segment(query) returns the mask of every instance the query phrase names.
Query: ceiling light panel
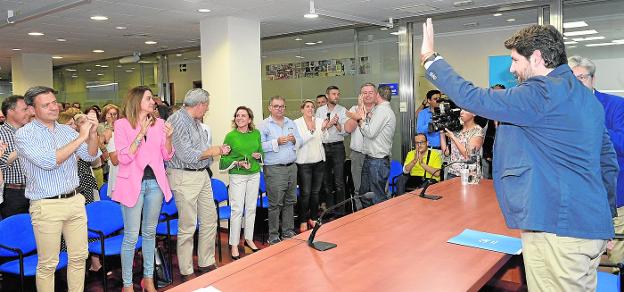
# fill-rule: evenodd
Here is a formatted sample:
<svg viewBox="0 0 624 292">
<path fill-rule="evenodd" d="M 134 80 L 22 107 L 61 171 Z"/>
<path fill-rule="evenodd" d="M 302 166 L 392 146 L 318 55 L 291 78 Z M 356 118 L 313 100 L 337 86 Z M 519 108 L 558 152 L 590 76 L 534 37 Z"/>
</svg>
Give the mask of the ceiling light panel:
<svg viewBox="0 0 624 292">
<path fill-rule="evenodd" d="M 593 30 L 582 30 L 578 31 L 564 32 L 564 36 L 568 37 L 573 36 L 579 36 L 584 35 L 597 34 L 598 32 L 598 31 L 591 29 Z"/>
</svg>

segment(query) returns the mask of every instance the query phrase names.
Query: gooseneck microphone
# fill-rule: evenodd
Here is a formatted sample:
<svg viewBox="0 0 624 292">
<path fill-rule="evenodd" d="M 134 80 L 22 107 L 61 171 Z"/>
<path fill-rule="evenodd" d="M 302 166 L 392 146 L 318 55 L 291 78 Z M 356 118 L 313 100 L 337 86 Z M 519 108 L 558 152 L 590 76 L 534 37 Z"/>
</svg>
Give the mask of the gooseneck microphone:
<svg viewBox="0 0 624 292">
<path fill-rule="evenodd" d="M 323 217 L 324 219 L 325 214 L 338 208 L 345 205 L 347 203 L 365 196 L 363 195 L 359 195 L 357 196 L 353 196 L 325 210 L 319 217 L 316 221 L 316 223 L 312 230 L 307 241 L 308 245 L 309 246 L 319 251 L 324 251 L 336 247 L 337 245 L 333 243 L 325 242 L 320 241 L 314 242 L 315 235 L 323 223 L 322 222 Z"/>
<path fill-rule="evenodd" d="M 426 194 L 427 187 L 428 188 L 431 184 L 431 180 L 425 180 L 424 186 L 423 186 L 421 191 L 418 196 L 425 199 L 436 200 L 443 198 L 441 197 L 443 196 L 435 195 L 430 195 Z M 475 156 L 471 156 L 469 160 L 456 161 L 448 164 L 436 171 L 435 171 L 433 175 L 437 173 L 439 174 L 441 171 L 454 164 L 462 163 L 467 164 L 473 164 L 477 162 L 477 157 Z"/>
</svg>

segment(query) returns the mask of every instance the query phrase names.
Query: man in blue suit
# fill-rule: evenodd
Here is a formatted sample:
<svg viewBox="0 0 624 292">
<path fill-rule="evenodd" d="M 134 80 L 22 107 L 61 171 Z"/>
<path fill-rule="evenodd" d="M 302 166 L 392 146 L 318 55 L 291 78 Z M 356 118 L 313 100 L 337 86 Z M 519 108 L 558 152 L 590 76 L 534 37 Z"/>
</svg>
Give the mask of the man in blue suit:
<svg viewBox="0 0 624 292">
<path fill-rule="evenodd" d="M 533 25 L 518 31 L 505 42 L 505 47 L 511 51 L 512 64 L 510 70 L 518 79 L 520 85 L 504 90 L 495 90 L 475 87 L 472 83 L 459 76 L 439 54 L 435 54 L 433 28 L 430 18 L 423 26 L 424 31 L 421 58 L 428 79 L 460 107 L 486 118 L 500 121 L 494 146 L 493 175 L 497 198 L 508 227 L 522 230 L 523 255 L 529 291 L 592 291 L 596 289 L 596 272 L 601 254 L 605 251 L 607 240 L 613 238 L 612 209 L 607 196 L 613 197 L 618 169 L 615 153 L 604 124 L 604 110 L 591 91 L 577 80 L 568 65 L 562 35 L 552 26 Z"/>
<path fill-rule="evenodd" d="M 616 233 L 624 233 L 624 98 L 622 97 L 603 93 L 595 89 L 595 76 L 596 66 L 590 59 L 579 56 L 573 56 L 568 59 L 568 63 L 577 79 L 582 82 L 585 86 L 592 90 L 597 98 L 603 106 L 605 113 L 605 124 L 617 155 L 618 162 L 620 170 L 617 181 L 616 202 L 618 216 L 614 218 L 614 227 Z M 609 258 L 609 262 L 618 263 L 624 261 L 624 241 L 619 240 L 615 240 L 612 249 L 608 252 Z"/>
</svg>

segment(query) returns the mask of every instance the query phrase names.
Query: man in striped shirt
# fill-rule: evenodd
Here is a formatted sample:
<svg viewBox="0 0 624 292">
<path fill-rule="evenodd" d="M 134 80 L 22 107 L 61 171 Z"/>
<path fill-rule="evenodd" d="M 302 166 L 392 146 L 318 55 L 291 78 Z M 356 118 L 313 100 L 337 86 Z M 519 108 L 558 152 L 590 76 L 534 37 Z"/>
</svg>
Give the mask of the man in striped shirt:
<svg viewBox="0 0 624 292">
<path fill-rule="evenodd" d="M 30 201 L 30 212 L 37 245 L 38 262 L 36 273 L 36 289 L 41 292 L 54 291 L 54 273 L 59 260 L 60 239 L 62 234 L 66 241 L 68 256 L 67 278 L 69 291 L 83 292 L 87 253 L 87 220 L 84 204 L 86 199 L 76 191 L 79 184 L 77 164 L 77 156 L 86 161 L 93 161 L 101 154 L 98 149 L 98 141 L 96 129 L 98 124 L 97 117 L 92 113 L 87 116 L 88 122 L 81 125 L 78 133 L 68 126 L 56 123 L 59 113 L 54 89 L 41 86 L 36 86 L 27 90 L 24 97 L 26 104 L 34 110 L 35 118 L 16 132 L 15 136 L 18 156 L 26 174 L 26 184 L 25 195 Z"/>
<path fill-rule="evenodd" d="M 0 206 L 0 211 L 2 218 L 6 218 L 12 215 L 22 213 L 28 213 L 29 201 L 25 196 L 25 187 L 26 179 L 23 168 L 17 158 L 17 154 L 15 140 L 15 132 L 29 121 L 30 113 L 23 97 L 18 95 L 14 95 L 5 99 L 2 103 L 2 111 L 7 120 L 0 128 L 0 141 L 7 144 L 7 148 L 4 154 L 0 158 L 0 170 L 2 171 L 5 184 L 3 190 L 4 200 Z"/>
</svg>

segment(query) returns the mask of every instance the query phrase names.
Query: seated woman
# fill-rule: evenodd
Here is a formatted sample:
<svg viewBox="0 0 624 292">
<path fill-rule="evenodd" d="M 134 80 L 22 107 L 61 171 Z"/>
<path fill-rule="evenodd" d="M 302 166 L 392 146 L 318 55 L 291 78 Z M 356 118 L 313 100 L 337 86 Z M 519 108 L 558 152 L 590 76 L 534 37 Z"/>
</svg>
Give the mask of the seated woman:
<svg viewBox="0 0 624 292">
<path fill-rule="evenodd" d="M 441 135 L 441 143 L 442 153 L 446 156 L 450 156 L 449 164 L 458 161 L 468 160 L 471 154 L 480 153 L 484 140 L 484 130 L 474 121 L 475 117 L 474 114 L 463 109 L 460 113 L 460 118 L 463 123 L 463 126 L 461 130 L 456 132 L 452 132 L 445 128 L 444 135 Z M 447 171 L 447 179 L 455 178 L 460 176 L 460 169 L 465 166 L 462 162 L 448 166 Z M 451 147 L 447 146 L 446 139 L 451 139 Z"/>
<path fill-rule="evenodd" d="M 415 150 L 408 152 L 403 168 L 403 175 L 402 180 L 399 184 L 399 195 L 405 191 L 410 191 L 421 187 L 426 180 L 429 180 L 433 182 L 438 182 L 440 179 L 439 171 L 442 164 L 442 159 L 440 153 L 436 150 L 429 149 L 427 137 L 424 133 L 417 133 L 414 137 Z"/>
</svg>

